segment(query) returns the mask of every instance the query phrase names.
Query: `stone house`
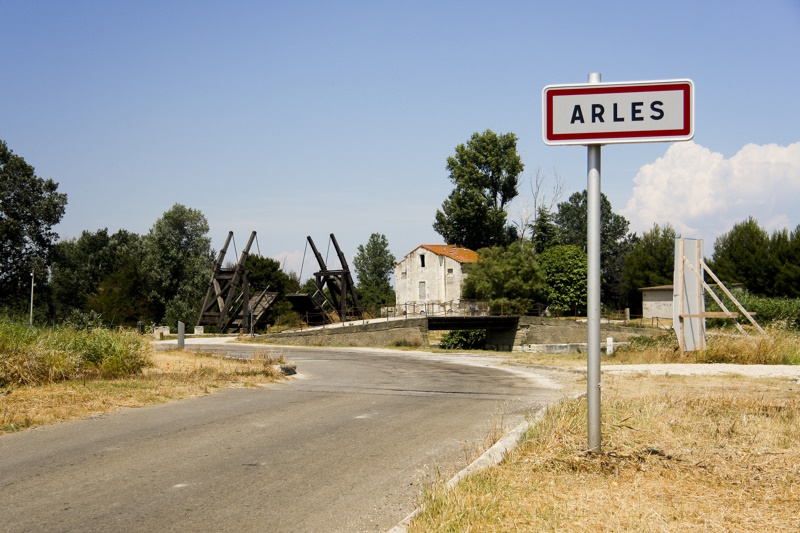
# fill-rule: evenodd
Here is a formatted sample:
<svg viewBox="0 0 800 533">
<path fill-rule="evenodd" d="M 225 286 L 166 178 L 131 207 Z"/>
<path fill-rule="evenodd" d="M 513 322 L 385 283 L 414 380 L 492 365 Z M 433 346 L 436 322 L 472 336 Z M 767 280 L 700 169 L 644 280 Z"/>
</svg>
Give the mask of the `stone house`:
<svg viewBox="0 0 800 533">
<path fill-rule="evenodd" d="M 452 245 L 420 245 L 401 260 L 395 267 L 396 297 L 396 313 L 410 315 L 440 315 L 467 312 L 469 305 L 461 299 L 461 286 L 465 277 L 464 266 L 478 260 L 477 252 L 469 249 Z"/>
</svg>

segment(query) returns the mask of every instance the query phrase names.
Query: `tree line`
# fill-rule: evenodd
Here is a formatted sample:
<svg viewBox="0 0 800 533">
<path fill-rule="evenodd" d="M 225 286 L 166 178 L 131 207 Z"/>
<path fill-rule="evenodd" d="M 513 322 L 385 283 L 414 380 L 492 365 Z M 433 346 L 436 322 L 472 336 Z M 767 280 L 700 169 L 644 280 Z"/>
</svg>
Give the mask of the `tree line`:
<svg viewBox="0 0 800 533">
<path fill-rule="evenodd" d="M 525 167 L 516 151 L 517 136 L 513 133 L 500 134 L 488 130 L 474 133 L 468 141 L 456 147 L 454 156 L 448 157 L 446 168 L 454 188 L 435 215 L 433 227 L 447 243 L 477 250 L 481 260 L 467 267 L 469 274 L 463 286 L 463 297 L 489 300 L 494 308 L 506 307 L 529 313 L 538 303 L 553 310 L 586 309 L 587 191 L 575 192 L 565 201 L 559 201 L 563 185 L 556 174 L 550 203 L 542 201 L 541 174 L 538 170 L 530 192 L 534 205 L 523 204 L 531 216 L 524 213 L 518 221 L 508 222 L 508 205 L 519 193 L 520 176 Z M 672 284 L 674 265 L 674 239 L 680 236 L 670 224 L 656 225 L 641 235 L 629 231 L 629 220 L 614 211 L 607 197 L 601 193 L 601 299 L 605 307 L 616 309 L 628 307 L 634 312 L 641 310 L 641 287 Z M 725 284 L 739 284 L 751 294 L 769 297 L 799 298 L 800 294 L 800 224 L 794 231 L 782 230 L 769 235 L 752 216 L 716 239 L 712 256 L 705 261 Z"/>
<path fill-rule="evenodd" d="M 0 313 L 27 320 L 33 282 L 34 320 L 40 323 L 70 323 L 80 326 L 134 326 L 139 323 L 175 326 L 181 321 L 190 326 L 196 323 L 200 306 L 209 285 L 216 253 L 212 248 L 208 222 L 202 212 L 176 203 L 157 220 L 146 234 L 141 235 L 122 229 L 112 234 L 105 228 L 94 231 L 84 230 L 78 238 L 60 240 L 53 228 L 64 217 L 68 195 L 59 192 L 55 181 L 37 176 L 33 167 L 0 140 Z M 363 305 L 378 306 L 395 301 L 389 280 L 394 264 L 385 235 L 374 233 L 365 245 L 359 246 L 354 264 L 359 281 L 357 289 Z M 300 318 L 282 296 L 301 290 L 299 277 L 293 272 L 285 272 L 278 260 L 249 253 L 245 265 L 251 287 L 269 290 L 280 294 L 265 318 L 266 323 L 298 323 Z"/>
<path fill-rule="evenodd" d="M 53 229 L 65 214 L 67 197 L 53 180 L 37 177 L 34 168 L 0 142 L 0 312 L 23 317 L 28 309 L 31 285 L 34 280 L 35 317 L 39 322 L 92 321 L 115 325 L 196 323 L 198 309 L 209 283 L 214 258 L 207 220 L 200 211 L 175 203 L 143 236 L 122 229 L 110 235 L 107 229 L 86 230 L 77 238 L 61 240 Z M 513 133 L 497 134 L 488 129 L 458 146 L 445 165 L 454 188 L 435 215 L 433 227 L 447 243 L 477 250 L 482 260 L 468 267 L 469 273 L 463 288 L 463 297 L 490 301 L 493 307 L 528 312 L 538 304 L 561 311 L 586 308 L 586 191 L 577 192 L 560 202 L 561 186 L 557 178 L 549 201 L 545 201 L 540 172 L 530 190 L 534 205 L 517 221 L 508 222 L 508 204 L 519 195 L 520 176 L 524 169 Z M 679 236 L 669 224 L 655 226 L 640 236 L 629 231 L 629 221 L 614 211 L 607 197 L 601 194 L 601 297 L 605 307 L 641 309 L 641 287 L 672 284 L 674 239 Z M 754 296 L 800 298 L 800 228 L 767 233 L 752 216 L 716 239 L 709 265 L 726 284 L 740 284 Z M 360 306 L 373 311 L 395 302 L 390 280 L 395 261 L 385 235 L 373 233 L 366 244 L 358 246 L 354 262 Z M 302 290 L 314 291 L 312 279 L 302 288 L 295 272 L 284 272 L 278 261 L 251 253 L 246 261 L 251 287 L 269 288 L 281 295 Z M 267 323 L 299 322 L 288 303 L 280 297 L 267 318 Z"/>
</svg>

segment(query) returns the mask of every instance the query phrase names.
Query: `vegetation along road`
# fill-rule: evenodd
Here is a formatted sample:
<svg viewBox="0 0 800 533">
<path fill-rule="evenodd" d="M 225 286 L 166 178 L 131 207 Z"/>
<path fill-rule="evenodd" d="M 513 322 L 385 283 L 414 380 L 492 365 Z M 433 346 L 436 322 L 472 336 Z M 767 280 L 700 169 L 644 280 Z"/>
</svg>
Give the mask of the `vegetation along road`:
<svg viewBox="0 0 800 533">
<path fill-rule="evenodd" d="M 286 358 L 296 363 L 300 377 L 255 389 L 228 389 L 212 395 L 24 431 L 0 437 L 0 531 L 168 531 L 172 530 L 301 531 L 385 531 L 413 510 L 422 484 L 453 474 L 490 444 L 484 441 L 521 422 L 526 411 L 560 399 L 561 393 L 553 383 L 482 364 L 467 364 L 431 354 L 382 350 L 286 348 Z M 252 346 L 216 345 L 204 349 L 249 355 L 255 350 Z"/>
</svg>

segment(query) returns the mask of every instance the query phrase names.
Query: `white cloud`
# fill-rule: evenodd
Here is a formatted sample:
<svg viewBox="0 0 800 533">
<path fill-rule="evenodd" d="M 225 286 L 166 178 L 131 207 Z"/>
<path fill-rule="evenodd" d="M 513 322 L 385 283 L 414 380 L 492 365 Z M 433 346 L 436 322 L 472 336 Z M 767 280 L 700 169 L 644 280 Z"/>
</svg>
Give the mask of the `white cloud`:
<svg viewBox="0 0 800 533">
<path fill-rule="evenodd" d="M 648 230 L 655 224 L 671 224 L 683 237 L 701 238 L 706 241 L 706 249 L 710 250 L 716 237 L 730 230 L 734 224 L 752 216 L 768 231 L 785 228 L 793 229 L 800 221 L 800 142 L 788 146 L 748 144 L 729 159 L 693 142 L 674 143 L 661 158 L 641 168 L 634 179 L 633 195 L 621 212 L 631 223 L 631 229 L 640 234 Z"/>
</svg>

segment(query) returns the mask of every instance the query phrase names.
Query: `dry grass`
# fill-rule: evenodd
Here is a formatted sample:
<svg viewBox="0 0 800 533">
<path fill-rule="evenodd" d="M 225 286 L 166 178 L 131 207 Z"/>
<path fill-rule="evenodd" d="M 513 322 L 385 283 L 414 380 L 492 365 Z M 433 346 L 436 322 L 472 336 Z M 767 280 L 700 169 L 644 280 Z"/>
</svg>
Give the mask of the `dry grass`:
<svg viewBox="0 0 800 533">
<path fill-rule="evenodd" d="M 713 363 L 768 364 L 800 364 L 800 334 L 789 329 L 785 321 L 772 324 L 765 329 L 766 335 L 754 333 L 745 337 L 739 334 L 709 334 L 708 339 L 708 349 L 701 354 L 702 362 Z"/>
<path fill-rule="evenodd" d="M 139 374 L 124 378 L 53 382 L 35 386 L 14 386 L 0 392 L 0 432 L 10 432 L 30 427 L 83 418 L 127 407 L 139 407 L 207 394 L 226 387 L 249 387 L 274 381 L 283 376 L 273 365 L 285 363 L 283 355 L 260 351 L 253 360 L 232 359 L 184 351 L 155 352 L 150 357 L 150 365 Z"/>
<path fill-rule="evenodd" d="M 634 377 L 608 377 L 603 400 L 603 451 L 599 454 L 586 454 L 586 400 L 566 400 L 551 408 L 526 436 L 526 442 L 500 466 L 466 479 L 453 490 L 433 489 L 424 496 L 424 511 L 412 524 L 412 531 L 800 531 L 800 400 L 797 383 L 778 380 L 756 380 L 741 378 Z"/>
<path fill-rule="evenodd" d="M 785 322 L 777 322 L 765 328 L 767 334 L 763 335 L 751 329 L 748 335 L 743 335 L 735 330 L 709 330 L 707 337 L 708 348 L 704 351 L 690 352 L 681 355 L 675 333 L 671 330 L 663 331 L 659 336 L 635 338 L 627 345 L 622 345 L 611 355 L 602 355 L 602 364 L 702 363 L 763 364 L 779 364 L 800 365 L 800 333 L 787 327 Z M 522 352 L 512 354 L 511 361 L 523 364 L 566 368 L 585 367 L 587 354 L 539 354 Z"/>
<path fill-rule="evenodd" d="M 487 422 L 484 433 L 482 437 L 471 442 L 467 441 L 462 443 L 462 456 L 463 464 L 456 466 L 459 470 L 470 464 L 476 460 L 487 450 L 500 440 L 507 431 L 512 428 L 506 426 L 505 405 Z M 444 481 L 440 479 L 435 482 Z M 457 469 L 453 474 L 457 473 Z"/>
<path fill-rule="evenodd" d="M 546 353 L 518 352 L 514 352 L 507 357 L 509 362 L 532 366 L 544 366 L 554 368 L 578 368 L 586 366 L 587 357 L 586 353 L 568 353 L 564 354 Z M 487 355 L 497 355 L 497 352 L 487 352 Z"/>
</svg>

